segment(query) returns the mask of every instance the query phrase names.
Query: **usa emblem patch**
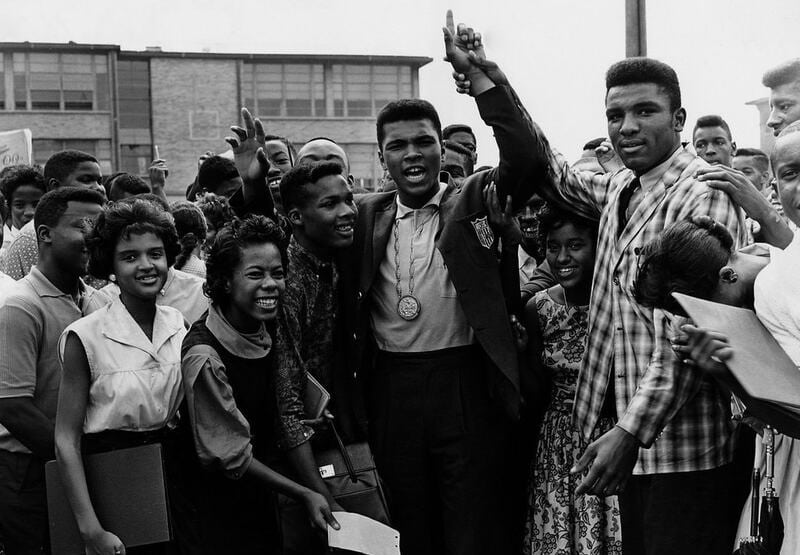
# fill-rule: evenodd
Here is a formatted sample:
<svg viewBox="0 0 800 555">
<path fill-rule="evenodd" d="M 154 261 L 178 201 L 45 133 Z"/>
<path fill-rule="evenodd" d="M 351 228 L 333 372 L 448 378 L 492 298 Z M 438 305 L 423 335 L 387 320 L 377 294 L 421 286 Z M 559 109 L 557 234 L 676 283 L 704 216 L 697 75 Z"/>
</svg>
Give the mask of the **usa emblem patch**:
<svg viewBox="0 0 800 555">
<path fill-rule="evenodd" d="M 480 244 L 485 248 L 490 249 L 494 242 L 494 234 L 488 222 L 488 217 L 486 216 L 470 221 L 475 231 Z"/>
</svg>

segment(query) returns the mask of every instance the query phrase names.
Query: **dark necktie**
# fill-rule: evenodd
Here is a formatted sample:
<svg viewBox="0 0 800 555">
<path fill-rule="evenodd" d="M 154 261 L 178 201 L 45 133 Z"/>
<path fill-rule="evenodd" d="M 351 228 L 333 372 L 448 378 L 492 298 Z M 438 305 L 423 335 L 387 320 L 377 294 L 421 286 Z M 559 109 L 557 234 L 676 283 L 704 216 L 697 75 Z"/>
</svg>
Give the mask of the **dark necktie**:
<svg viewBox="0 0 800 555">
<path fill-rule="evenodd" d="M 639 178 L 635 177 L 622 191 L 619 196 L 618 211 L 618 237 L 620 236 L 627 223 L 627 211 L 631 200 L 637 189 L 639 189 L 641 185 Z"/>
</svg>

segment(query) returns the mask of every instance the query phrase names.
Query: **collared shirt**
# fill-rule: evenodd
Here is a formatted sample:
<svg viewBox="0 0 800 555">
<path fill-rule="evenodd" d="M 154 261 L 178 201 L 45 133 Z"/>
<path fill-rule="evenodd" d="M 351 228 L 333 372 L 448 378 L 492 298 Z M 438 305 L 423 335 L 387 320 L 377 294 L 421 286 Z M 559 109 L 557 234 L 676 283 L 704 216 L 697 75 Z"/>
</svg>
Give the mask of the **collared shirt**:
<svg viewBox="0 0 800 555">
<path fill-rule="evenodd" d="M 306 416 L 303 401 L 307 382 L 306 371 L 315 377 L 327 391 L 332 391 L 332 378 L 335 354 L 334 345 L 334 324 L 338 309 L 336 293 L 338 274 L 335 264 L 321 260 L 302 246 L 292 237 L 287 251 L 288 263 L 287 281 L 276 333 L 276 349 L 277 371 L 274 375 L 279 414 L 279 430 L 278 447 L 284 450 L 292 449 L 310 439 L 313 434 L 313 429 L 300 423 Z"/>
<path fill-rule="evenodd" d="M 0 270 L 16 280 L 22 279 L 38 261 L 38 246 L 33 219 L 19 230 L 19 232 L 14 240 L 5 251 L 0 259 Z"/>
<path fill-rule="evenodd" d="M 439 226 L 439 206 L 448 184 L 442 183 L 437 193 L 421 208 L 416 210 L 403 205 L 397 196 L 397 210 L 394 226 L 388 241 L 385 255 L 378 269 L 378 275 L 371 293 L 371 323 L 377 345 L 382 350 L 396 352 L 424 352 L 473 344 L 474 334 L 463 312 L 443 258 L 434 242 Z M 417 318 L 408 322 L 398 315 L 398 283 L 402 295 L 412 294 L 419 301 L 421 309 Z M 410 284 L 410 276 L 413 271 L 413 292 Z M 396 279 L 399 265 L 400 280 Z"/>
<path fill-rule="evenodd" d="M 0 246 L 0 259 L 5 252 L 18 235 L 20 230 L 17 228 L 10 225 L 10 219 L 9 221 L 9 225 L 4 225 L 3 234 L 2 246 Z"/>
<path fill-rule="evenodd" d="M 635 301 L 632 288 L 637 269 L 638 250 L 670 224 L 705 214 L 730 230 L 738 246 L 746 243 L 744 216 L 727 195 L 693 179 L 694 172 L 708 165 L 690 152 L 680 148 L 668 162 L 640 177 L 644 190 L 624 229 L 619 230 L 618 211 L 620 193 L 634 178 L 633 172 L 625 168 L 612 174 L 589 174 L 572 171 L 559 153 L 549 150 L 552 186 L 562 198 L 599 218 L 601 232 L 598 243 L 590 305 L 588 346 L 578 383 L 573 417 L 578 428 L 588 437 L 599 420 L 608 386 L 613 387 L 619 426 L 636 437 L 643 446 L 634 470 L 635 474 L 647 474 L 703 470 L 717 467 L 731 461 L 733 446 L 729 402 L 714 384 L 700 372 L 684 366 L 671 349 L 669 319 L 665 313 L 644 308 Z"/>
<path fill-rule="evenodd" d="M 231 386 L 228 380 L 223 362 L 213 347 L 203 344 L 192 346 L 184 355 L 182 361 L 183 386 L 190 420 L 193 430 L 195 449 L 199 459 L 206 466 L 220 469 L 230 478 L 240 478 L 248 468 L 253 456 L 249 423 L 237 407 Z M 229 323 L 215 305 L 210 305 L 206 322 L 207 329 L 227 351 L 245 359 L 257 359 L 265 357 L 272 347 L 272 341 L 264 326 L 255 334 L 242 334 Z"/>
<path fill-rule="evenodd" d="M 61 372 L 57 345 L 62 332 L 69 324 L 107 304 L 108 300 L 103 294 L 80 282 L 81 296 L 77 305 L 72 295 L 60 291 L 34 266 L 27 275 L 19 281 L 0 309 L 0 398 L 32 397 L 34 404 L 47 418 L 55 419 Z M 29 453 L 30 451 L 11 435 L 4 427 L 0 426 L 0 448 L 7 451 Z"/>
<path fill-rule="evenodd" d="M 204 279 L 170 267 L 164 287 L 160 291 L 156 301 L 158 305 L 170 306 L 180 311 L 190 325 L 194 322 L 208 309 L 209 300 L 203 292 Z M 115 283 L 110 283 L 101 290 L 114 299 L 119 297 L 119 286 Z"/>
<path fill-rule="evenodd" d="M 518 246 L 518 263 L 520 283 L 520 287 L 522 287 L 528 283 L 532 278 L 537 268 L 538 264 L 535 258 L 527 253 L 522 246 Z"/>
<path fill-rule="evenodd" d="M 800 270 L 800 232 L 796 232 L 792 241 L 784 250 L 769 246 L 770 262 L 757 276 L 754 283 L 754 309 L 760 321 L 800 369 L 800 280 L 797 275 Z"/>
<path fill-rule="evenodd" d="M 10 294 L 13 288 L 18 282 L 12 278 L 4 273 L 0 271 L 0 307 L 4 302 L 5 298 Z"/>
<path fill-rule="evenodd" d="M 198 277 L 205 280 L 206 276 L 206 263 L 196 255 L 192 254 L 186 261 L 180 270 L 181 271 Z"/>
<path fill-rule="evenodd" d="M 162 306 L 157 307 L 153 323 L 152 340 L 148 338 L 120 300 L 116 299 L 104 307 L 70 324 L 62 334 L 59 343 L 59 357 L 62 363 L 66 338 L 73 332 L 80 341 L 86 354 L 90 372 L 89 394 L 83 428 L 84 433 L 95 433 L 107 430 L 148 431 L 160 429 L 173 421 L 183 396 L 181 385 L 181 344 L 186 332 L 183 316 L 174 308 Z"/>
</svg>

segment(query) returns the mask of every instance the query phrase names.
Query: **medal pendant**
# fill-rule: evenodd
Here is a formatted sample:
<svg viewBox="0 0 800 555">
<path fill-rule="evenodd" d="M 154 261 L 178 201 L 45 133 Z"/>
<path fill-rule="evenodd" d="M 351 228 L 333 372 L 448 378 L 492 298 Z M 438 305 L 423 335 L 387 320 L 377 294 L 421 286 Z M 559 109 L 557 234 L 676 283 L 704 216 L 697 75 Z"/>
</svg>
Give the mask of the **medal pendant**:
<svg viewBox="0 0 800 555">
<path fill-rule="evenodd" d="M 415 320 L 421 312 L 421 306 L 418 300 L 413 295 L 405 295 L 400 298 L 397 307 L 397 311 L 400 317 L 407 321 Z"/>
</svg>

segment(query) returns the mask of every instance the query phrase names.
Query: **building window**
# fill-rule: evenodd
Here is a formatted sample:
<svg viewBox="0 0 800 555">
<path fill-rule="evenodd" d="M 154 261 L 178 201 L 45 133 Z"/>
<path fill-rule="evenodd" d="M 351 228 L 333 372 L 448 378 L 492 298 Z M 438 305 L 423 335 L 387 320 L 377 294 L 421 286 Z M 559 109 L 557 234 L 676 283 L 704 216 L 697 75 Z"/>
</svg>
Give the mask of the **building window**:
<svg viewBox="0 0 800 555">
<path fill-rule="evenodd" d="M 374 190 L 382 174 L 377 151 L 377 145 L 373 144 L 366 144 L 352 143 L 341 145 L 347 153 L 350 161 L 351 173 L 354 176 L 356 183 L 368 190 Z"/>
<path fill-rule="evenodd" d="M 119 115 L 120 127 L 126 129 L 149 129 L 151 116 L 150 85 L 149 63 L 145 60 L 118 60 L 117 67 Z"/>
<path fill-rule="evenodd" d="M 31 52 L 29 53 L 12 53 L 14 108 L 20 110 L 106 111 L 110 109 L 108 66 L 107 56 L 91 54 L 69 54 Z"/>
<path fill-rule="evenodd" d="M 389 102 L 402 98 L 408 98 L 412 97 L 411 68 L 407 66 L 361 65 L 347 65 L 333 64 L 331 73 L 332 77 L 334 117 L 373 117 Z"/>
<path fill-rule="evenodd" d="M 59 151 L 64 150 L 78 150 L 89 154 L 93 156 L 98 160 L 101 170 L 104 175 L 110 174 L 112 169 L 111 156 L 111 140 L 47 139 L 33 139 L 32 143 L 34 162 L 43 166 L 50 156 Z"/>
<path fill-rule="evenodd" d="M 266 117 L 325 117 L 324 69 L 322 64 L 255 64 L 245 63 L 243 67 L 242 82 L 244 104 L 259 116 Z"/>
<path fill-rule="evenodd" d="M 266 64 L 244 63 L 242 74 L 243 104 L 262 117 L 335 117 L 368 118 L 374 117 L 386 103 L 402 98 L 409 98 L 413 95 L 411 66 L 340 64 L 329 65 L 329 81 L 326 88 L 325 66 L 321 64 Z M 332 113 L 328 113 L 326 107 L 326 89 L 331 96 Z"/>
</svg>

